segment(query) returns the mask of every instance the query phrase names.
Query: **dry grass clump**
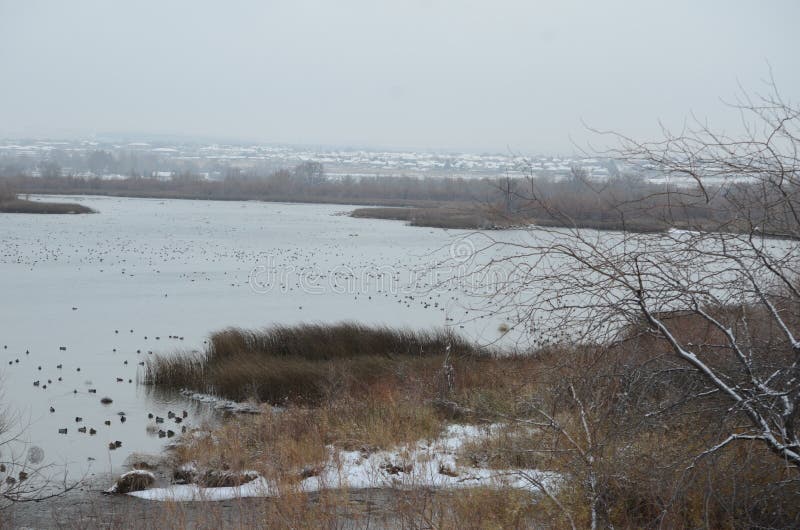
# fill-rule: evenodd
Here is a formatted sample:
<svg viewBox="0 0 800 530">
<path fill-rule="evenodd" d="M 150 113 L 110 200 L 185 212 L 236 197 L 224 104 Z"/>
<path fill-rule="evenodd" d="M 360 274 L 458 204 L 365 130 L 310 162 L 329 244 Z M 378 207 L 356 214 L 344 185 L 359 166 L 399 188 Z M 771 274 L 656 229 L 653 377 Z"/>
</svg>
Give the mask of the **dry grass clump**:
<svg viewBox="0 0 800 530">
<path fill-rule="evenodd" d="M 212 334 L 209 348 L 210 362 L 241 354 L 255 353 L 270 357 L 302 358 L 308 360 L 332 360 L 368 356 L 392 356 L 405 355 L 424 356 L 442 353 L 449 346 L 453 355 L 476 354 L 480 349 L 449 330 L 417 331 L 384 327 L 372 327 L 349 322 L 331 325 L 319 324 L 305 324 L 294 326 L 277 326 L 255 331 L 231 328 Z"/>
<path fill-rule="evenodd" d="M 196 388 L 194 385 L 199 381 L 206 381 L 208 369 L 205 356 L 198 353 L 178 352 L 169 355 L 157 355 L 147 361 L 144 379 L 144 383 L 161 387 L 169 387 L 174 389 L 189 388 Z"/>
<path fill-rule="evenodd" d="M 467 466 L 500 469 L 516 468 L 521 469 L 532 469 L 541 468 L 544 460 L 541 452 L 531 450 L 541 446 L 542 431 L 528 428 L 524 426 L 511 424 L 506 426 L 491 436 L 469 441 L 460 449 L 459 460 Z"/>
<path fill-rule="evenodd" d="M 448 347 L 452 358 L 479 357 L 486 355 L 480 349 L 447 330 L 422 331 L 394 330 L 383 327 L 370 327 L 349 323 L 333 325 L 307 324 L 290 327 L 277 326 L 258 331 L 231 328 L 213 334 L 207 352 L 199 355 L 185 354 L 155 357 L 146 367 L 144 383 L 175 389 L 186 388 L 215 394 L 236 400 L 254 399 L 274 404 L 290 402 L 319 403 L 345 391 L 363 394 L 366 387 L 391 379 L 400 380 L 409 375 L 439 370 Z"/>
</svg>

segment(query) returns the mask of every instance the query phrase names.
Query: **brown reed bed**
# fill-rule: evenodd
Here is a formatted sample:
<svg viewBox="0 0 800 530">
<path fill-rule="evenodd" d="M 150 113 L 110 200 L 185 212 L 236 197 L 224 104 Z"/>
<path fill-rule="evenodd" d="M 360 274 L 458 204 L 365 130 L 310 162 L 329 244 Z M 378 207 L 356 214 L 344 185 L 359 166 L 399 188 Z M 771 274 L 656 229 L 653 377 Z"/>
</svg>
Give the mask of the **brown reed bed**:
<svg viewBox="0 0 800 530">
<path fill-rule="evenodd" d="M 205 352 L 197 354 L 180 354 L 155 357 L 146 365 L 144 383 L 175 390 L 186 389 L 210 393 L 234 400 L 254 399 L 273 404 L 281 404 L 286 402 L 317 403 L 344 389 L 355 392 L 382 380 L 402 378 L 404 374 L 437 372 L 448 353 L 451 358 L 486 357 L 490 354 L 448 330 L 415 331 L 382 327 L 371 327 L 353 323 L 341 323 L 332 325 L 308 324 L 293 326 L 275 326 L 261 330 L 227 329 L 214 333 Z"/>
</svg>

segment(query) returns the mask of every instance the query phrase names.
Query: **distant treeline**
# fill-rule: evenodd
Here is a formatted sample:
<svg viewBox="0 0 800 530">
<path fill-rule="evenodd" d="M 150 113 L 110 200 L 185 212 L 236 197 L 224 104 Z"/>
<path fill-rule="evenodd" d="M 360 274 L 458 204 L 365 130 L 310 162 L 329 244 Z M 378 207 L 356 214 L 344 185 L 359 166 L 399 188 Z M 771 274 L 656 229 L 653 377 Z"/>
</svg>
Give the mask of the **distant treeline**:
<svg viewBox="0 0 800 530">
<path fill-rule="evenodd" d="M 559 180 L 535 178 L 419 178 L 398 176 L 350 178 L 327 178 L 321 163 L 307 162 L 292 169 L 276 171 L 263 177 L 231 176 L 219 181 L 210 181 L 191 174 L 183 174 L 167 180 L 140 177 L 111 180 L 97 178 L 4 176 L 5 185 L 19 194 L 77 194 L 164 198 L 222 200 L 256 200 L 280 202 L 307 202 L 380 206 L 394 208 L 360 209 L 357 216 L 408 220 L 415 225 L 455 228 L 489 228 L 532 223 L 551 226 L 574 226 L 603 229 L 626 229 L 638 231 L 658 231 L 673 227 L 691 227 L 719 225 L 729 216 L 724 207 L 697 190 L 669 188 L 634 177 L 614 178 L 602 183 L 591 182 L 578 170 L 569 178 Z M 412 207 L 408 211 L 397 207 Z"/>
<path fill-rule="evenodd" d="M 140 177 L 121 179 L 109 179 L 53 176 L 33 177 L 23 175 L 5 176 L 6 181 L 19 193 L 84 194 L 169 198 L 225 200 L 249 200 L 406 205 L 419 205 L 458 201 L 465 202 L 488 202 L 496 198 L 496 191 L 488 180 L 453 178 L 378 177 L 342 178 L 333 179 L 326 177 L 321 163 L 308 162 L 291 169 L 279 170 L 264 176 L 230 176 L 218 181 L 206 180 L 196 175 L 187 173 L 179 174 L 168 180 Z"/>
</svg>

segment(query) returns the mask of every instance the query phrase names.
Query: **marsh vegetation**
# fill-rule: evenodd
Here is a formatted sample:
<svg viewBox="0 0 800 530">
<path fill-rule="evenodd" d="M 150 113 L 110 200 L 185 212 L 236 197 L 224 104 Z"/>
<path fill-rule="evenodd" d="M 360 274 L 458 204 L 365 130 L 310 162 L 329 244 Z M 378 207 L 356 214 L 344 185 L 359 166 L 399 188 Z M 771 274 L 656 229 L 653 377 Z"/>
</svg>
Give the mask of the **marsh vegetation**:
<svg viewBox="0 0 800 530">
<path fill-rule="evenodd" d="M 342 323 L 335 325 L 307 324 L 295 326 L 274 326 L 261 330 L 227 329 L 211 334 L 206 352 L 158 356 L 148 361 L 144 377 L 145 384 L 176 389 L 189 389 L 235 400 L 253 399 L 273 404 L 294 403 L 318 403 L 332 398 L 336 392 L 351 393 L 413 374 L 416 378 L 439 369 L 446 354 L 470 364 L 488 360 L 488 354 L 448 330 L 416 331 L 367 326 L 353 323 Z"/>
<path fill-rule="evenodd" d="M 46 202 L 40 201 L 34 201 L 26 199 L 20 199 L 17 194 L 7 183 L 0 180 L 0 213 L 21 213 L 44 214 L 73 214 L 96 213 L 92 209 L 80 204 Z"/>
<path fill-rule="evenodd" d="M 656 232 L 690 226 L 715 226 L 736 216 L 718 196 L 721 192 L 745 195 L 750 192 L 750 185 L 743 183 L 736 189 L 708 185 L 715 199 L 708 203 L 696 183 L 656 184 L 632 174 L 613 177 L 604 182 L 593 182 L 580 167 L 575 167 L 570 178 L 557 179 L 536 177 L 521 164 L 518 172 L 508 178 L 423 178 L 392 176 L 331 179 L 326 176 L 320 163 L 303 163 L 294 168 L 257 176 L 231 176 L 221 181 L 208 181 L 191 174 L 179 175 L 168 181 L 139 177 L 117 180 L 71 177 L 29 177 L 21 175 L 0 175 L 12 186 L 24 193 L 107 195 L 116 196 L 216 200 L 250 200 L 342 204 L 370 206 L 353 211 L 354 217 L 404 220 L 415 226 L 470 229 L 487 229 L 531 225 Z"/>
<path fill-rule="evenodd" d="M 175 470 L 187 465 L 200 470 L 253 470 L 272 481 L 290 501 L 317 511 L 317 496 L 302 492 L 301 482 L 330 466 L 331 451 L 357 451 L 365 458 L 380 451 L 401 455 L 427 439 L 429 444 L 453 425 L 474 425 L 488 434 L 465 442 L 456 451 L 454 465 L 440 472 L 458 475 L 476 466 L 492 470 L 541 469 L 557 472 L 564 478 L 556 487 L 532 479 L 531 492 L 511 491 L 500 501 L 492 488 L 450 494 L 423 489 L 403 494 L 420 502 L 392 507 L 392 519 L 419 523 L 432 517 L 447 525 L 466 524 L 472 517 L 514 527 L 545 525 L 587 527 L 591 521 L 591 500 L 601 491 L 599 506 L 604 519 L 620 527 L 742 526 L 745 522 L 772 527 L 790 526 L 800 521 L 791 480 L 794 470 L 772 466 L 773 455 L 757 442 L 744 443 L 698 458 L 722 431 L 741 425 L 741 416 L 719 413 L 727 407 L 722 396 L 699 401 L 690 397 L 704 382 L 699 374 L 681 369 L 669 358 L 670 343 L 647 332 L 647 326 L 626 328 L 612 345 L 559 345 L 515 355 L 490 354 L 448 332 L 418 333 L 345 324 L 332 326 L 308 325 L 251 331 L 230 329 L 213 334 L 206 355 L 189 361 L 184 357 L 156 357 L 147 368 L 149 383 L 178 389 L 184 386 L 282 406 L 278 409 L 264 406 L 260 415 L 235 416 L 208 434 L 185 437 L 172 454 Z M 714 342 L 717 332 L 690 315 L 674 315 L 680 320 L 681 340 L 703 344 Z M 337 488 L 321 493 L 330 510 L 364 516 L 346 500 L 364 494 Z M 398 479 L 413 476 L 415 464 L 395 464 Z M 764 336 L 772 332 L 765 319 Z"/>
</svg>

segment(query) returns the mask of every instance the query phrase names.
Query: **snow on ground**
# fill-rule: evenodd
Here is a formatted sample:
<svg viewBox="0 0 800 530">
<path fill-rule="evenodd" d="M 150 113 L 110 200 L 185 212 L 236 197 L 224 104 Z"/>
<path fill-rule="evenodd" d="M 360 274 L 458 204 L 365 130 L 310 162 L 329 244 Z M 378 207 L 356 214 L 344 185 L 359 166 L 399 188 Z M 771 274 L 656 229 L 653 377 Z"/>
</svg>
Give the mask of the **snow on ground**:
<svg viewBox="0 0 800 530">
<path fill-rule="evenodd" d="M 277 495 L 277 491 L 264 478 L 260 477 L 255 480 L 239 486 L 231 487 L 217 487 L 205 488 L 194 484 L 184 485 L 177 485 L 165 488 L 156 488 L 147 490 L 132 492 L 128 494 L 146 500 L 179 502 L 188 501 L 218 501 L 251 497 L 267 497 Z"/>
<path fill-rule="evenodd" d="M 529 469 L 514 469 L 496 470 L 457 465 L 456 454 L 465 443 L 487 437 L 497 433 L 503 426 L 495 424 L 487 426 L 450 425 L 443 436 L 431 442 L 420 441 L 412 445 L 391 450 L 368 453 L 357 451 L 345 451 L 329 448 L 330 455 L 324 468 L 315 476 L 307 477 L 299 482 L 297 489 L 303 492 L 313 492 L 325 489 L 340 489 L 393 488 L 410 489 L 423 487 L 448 489 L 477 487 L 512 488 L 536 492 L 540 489 L 537 483 L 544 483 L 550 487 L 556 487 L 560 477 L 555 473 Z M 143 499 L 161 501 L 216 501 L 236 498 L 278 496 L 278 487 L 264 478 L 260 477 L 241 486 L 206 488 L 191 484 L 133 492 L 128 494 Z"/>
</svg>

